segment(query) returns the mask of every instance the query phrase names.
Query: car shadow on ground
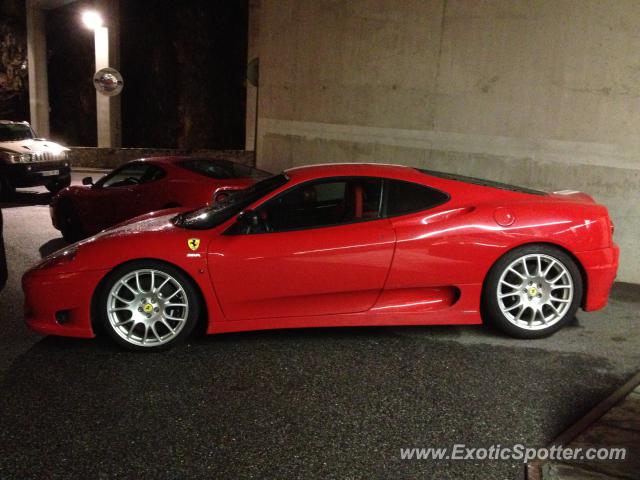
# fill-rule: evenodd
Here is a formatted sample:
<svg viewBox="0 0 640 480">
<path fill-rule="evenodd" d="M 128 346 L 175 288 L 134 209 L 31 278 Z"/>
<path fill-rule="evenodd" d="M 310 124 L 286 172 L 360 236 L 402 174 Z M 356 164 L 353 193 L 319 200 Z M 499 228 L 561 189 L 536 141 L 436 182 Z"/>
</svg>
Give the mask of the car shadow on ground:
<svg viewBox="0 0 640 480">
<path fill-rule="evenodd" d="M 40 192 L 32 190 L 23 190 L 21 191 L 16 191 L 10 198 L 0 201 L 0 208 L 4 209 L 27 206 L 46 205 L 50 203 L 53 194 L 46 192 Z"/>
<path fill-rule="evenodd" d="M 49 255 L 54 252 L 63 248 L 70 244 L 64 240 L 61 236 L 60 238 L 51 239 L 39 247 L 39 251 L 41 258 L 43 258 Z"/>
</svg>

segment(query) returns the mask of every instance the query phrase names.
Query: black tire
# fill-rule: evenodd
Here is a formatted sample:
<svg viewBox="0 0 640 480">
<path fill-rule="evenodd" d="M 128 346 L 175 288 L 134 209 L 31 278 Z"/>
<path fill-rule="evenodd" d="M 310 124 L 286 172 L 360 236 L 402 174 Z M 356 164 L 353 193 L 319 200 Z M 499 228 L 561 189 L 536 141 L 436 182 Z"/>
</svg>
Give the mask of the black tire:
<svg viewBox="0 0 640 480">
<path fill-rule="evenodd" d="M 56 208 L 57 208 L 58 221 L 61 233 L 64 239 L 69 243 L 73 243 L 83 238 L 84 234 L 80 219 L 74 206 L 69 200 L 61 200 Z"/>
<path fill-rule="evenodd" d="M 190 277 L 176 267 L 160 261 L 152 260 L 138 260 L 119 266 L 110 273 L 101 284 L 96 294 L 94 317 L 97 322 L 112 340 L 122 347 L 134 351 L 155 351 L 166 350 L 185 340 L 192 332 L 198 321 L 202 308 L 200 297 L 194 283 Z M 177 282 L 182 289 L 175 298 L 187 305 L 186 310 L 179 310 L 185 317 L 184 322 L 180 323 L 169 320 L 165 317 L 166 307 L 148 319 L 138 317 L 144 317 L 146 310 L 141 310 L 142 306 L 155 305 L 163 295 L 168 299 L 171 294 L 171 289 L 167 292 L 167 288 L 173 288 L 172 283 L 164 287 L 156 294 L 144 292 L 144 296 L 158 297 L 137 302 L 135 294 L 131 293 L 134 302 L 131 307 L 123 307 L 128 310 L 132 309 L 130 318 L 137 315 L 133 328 L 135 332 L 129 341 L 124 338 L 125 332 L 113 325 L 108 312 L 111 290 L 130 274 L 147 270 L 154 270 L 156 278 L 161 273 L 170 277 Z M 161 324 L 160 316 L 166 323 L 170 321 L 175 330 L 175 334 L 171 334 L 164 343 L 158 343 L 159 337 L 151 338 L 149 343 L 143 346 L 135 336 L 142 336 L 143 331 L 154 331 L 161 328 L 160 337 L 164 333 L 168 336 L 171 332 Z M 152 290 L 149 284 L 145 284 L 144 273 L 141 273 L 142 288 Z M 118 317 L 119 321 L 126 322 L 127 313 L 123 313 L 124 317 Z M 148 326 L 147 322 L 154 325 L 153 327 Z M 141 307 L 135 307 L 139 302 Z M 175 315 L 175 308 L 171 306 Z"/>
<path fill-rule="evenodd" d="M 4 178 L 0 178 L 0 200 L 10 200 L 14 196 L 15 192 L 15 188 L 11 184 L 8 179 Z"/>
<path fill-rule="evenodd" d="M 499 259 L 490 270 L 485 281 L 482 296 L 482 311 L 484 319 L 506 334 L 520 339 L 534 339 L 548 337 L 560 329 L 574 318 L 576 312 L 582 301 L 583 289 L 582 277 L 578 266 L 572 257 L 562 250 L 553 246 L 542 244 L 531 244 L 512 250 Z M 563 272 L 561 266 L 566 273 L 560 277 L 567 285 L 551 285 L 535 279 L 530 287 L 529 280 L 521 279 L 522 283 L 513 288 L 509 283 L 517 283 L 519 278 L 515 273 L 509 273 L 509 267 L 519 260 L 515 269 L 526 275 L 525 267 L 532 271 L 544 271 L 547 266 L 551 265 L 552 273 Z M 547 302 L 553 300 L 554 305 L 534 305 L 540 308 L 537 314 L 529 302 L 544 302 L 545 296 L 559 289 L 564 298 L 557 301 L 547 297 Z M 544 268 L 536 267 L 536 262 L 532 257 L 540 256 L 546 264 Z M 519 318 L 521 309 L 527 313 L 527 317 Z M 508 298 L 504 299 L 497 298 L 502 292 Z M 542 276 L 534 273 L 532 277 L 547 279 Z M 545 311 L 551 320 L 544 321 Z M 518 314 L 503 311 L 503 309 L 518 312 Z M 506 295 L 499 287 L 507 289 Z M 505 276 L 501 284 L 503 274 L 512 276 Z M 570 277 L 570 281 L 566 278 L 567 273 Z M 524 258 L 526 265 L 521 264 Z M 559 307 L 560 313 L 555 313 Z M 550 259 L 555 260 L 555 265 Z M 507 301 L 513 304 L 507 305 Z M 523 325 L 528 322 L 528 326 Z"/>
<path fill-rule="evenodd" d="M 70 186 L 71 182 L 71 175 L 63 177 L 57 179 L 53 182 L 46 185 L 45 186 L 48 191 L 54 194 L 58 193 L 60 191 L 65 188 Z"/>
</svg>

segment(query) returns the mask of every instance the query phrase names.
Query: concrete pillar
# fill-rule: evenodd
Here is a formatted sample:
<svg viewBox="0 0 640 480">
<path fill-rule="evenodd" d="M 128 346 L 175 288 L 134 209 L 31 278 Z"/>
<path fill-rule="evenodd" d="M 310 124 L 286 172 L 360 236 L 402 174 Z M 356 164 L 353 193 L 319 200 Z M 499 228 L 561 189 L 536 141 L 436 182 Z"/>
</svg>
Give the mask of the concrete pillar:
<svg viewBox="0 0 640 480">
<path fill-rule="evenodd" d="M 255 147 L 256 120 L 258 105 L 258 88 L 247 81 L 246 84 L 246 106 L 245 129 L 245 149 L 249 151 L 253 151 Z M 247 63 L 259 56 L 259 52 L 258 48 L 259 42 L 260 0 L 249 0 L 249 7 L 248 42 Z"/>
<path fill-rule="evenodd" d="M 30 122 L 40 137 L 50 137 L 49 109 L 48 82 L 47 68 L 45 14 L 37 0 L 27 0 L 26 5 L 27 35 L 28 68 L 29 86 Z"/>
<path fill-rule="evenodd" d="M 120 41 L 119 26 L 119 2 L 115 0 L 98 0 L 95 7 L 105 20 L 106 26 L 99 28 L 95 30 L 95 49 L 96 71 L 108 67 L 119 70 L 120 64 L 119 45 Z M 97 139 L 98 147 L 116 148 L 121 146 L 121 118 L 120 95 L 109 97 L 96 91 L 96 109 Z"/>
</svg>

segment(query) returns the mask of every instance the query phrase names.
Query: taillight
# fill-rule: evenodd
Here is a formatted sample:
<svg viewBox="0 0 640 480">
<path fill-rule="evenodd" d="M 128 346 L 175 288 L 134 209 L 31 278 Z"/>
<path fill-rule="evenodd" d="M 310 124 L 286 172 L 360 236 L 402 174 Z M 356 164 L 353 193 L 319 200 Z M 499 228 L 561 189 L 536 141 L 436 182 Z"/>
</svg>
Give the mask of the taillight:
<svg viewBox="0 0 640 480">
<path fill-rule="evenodd" d="M 612 220 L 609 220 L 610 224 L 611 236 L 613 236 L 615 230 L 615 226 Z"/>
</svg>

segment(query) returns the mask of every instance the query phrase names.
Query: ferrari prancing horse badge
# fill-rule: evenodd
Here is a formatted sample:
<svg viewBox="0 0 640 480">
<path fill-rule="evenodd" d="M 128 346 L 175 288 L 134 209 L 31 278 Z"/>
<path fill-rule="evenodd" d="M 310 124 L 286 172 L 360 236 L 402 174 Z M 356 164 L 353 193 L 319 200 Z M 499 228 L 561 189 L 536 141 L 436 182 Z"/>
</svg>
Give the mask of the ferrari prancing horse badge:
<svg viewBox="0 0 640 480">
<path fill-rule="evenodd" d="M 198 250 L 200 243 L 200 239 L 196 238 L 191 238 L 187 241 L 189 248 L 193 251 L 194 251 Z"/>
</svg>

